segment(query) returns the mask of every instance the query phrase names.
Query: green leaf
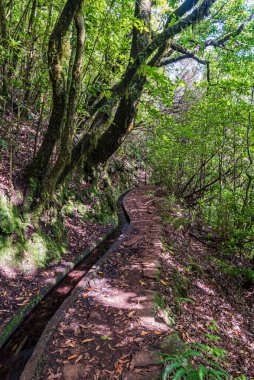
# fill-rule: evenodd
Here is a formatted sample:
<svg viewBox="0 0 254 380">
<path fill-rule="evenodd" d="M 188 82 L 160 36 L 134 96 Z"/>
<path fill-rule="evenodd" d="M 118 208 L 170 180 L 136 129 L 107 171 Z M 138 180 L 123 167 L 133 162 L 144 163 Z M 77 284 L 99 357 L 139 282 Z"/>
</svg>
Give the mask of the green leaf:
<svg viewBox="0 0 254 380">
<path fill-rule="evenodd" d="M 173 380 L 179 380 L 185 373 L 186 375 L 186 369 L 184 368 L 180 368 L 182 369 L 179 369 L 175 375 L 174 374 Z"/>
<path fill-rule="evenodd" d="M 182 366 L 182 363 L 176 362 L 178 363 L 172 363 L 172 364 L 167 366 L 164 371 L 163 376 L 163 380 L 167 380 L 168 375 L 173 372 L 176 368 L 178 368 Z"/>
<path fill-rule="evenodd" d="M 112 337 L 104 335 L 105 336 L 100 336 L 101 339 L 107 341 L 108 340 L 112 340 Z"/>
</svg>

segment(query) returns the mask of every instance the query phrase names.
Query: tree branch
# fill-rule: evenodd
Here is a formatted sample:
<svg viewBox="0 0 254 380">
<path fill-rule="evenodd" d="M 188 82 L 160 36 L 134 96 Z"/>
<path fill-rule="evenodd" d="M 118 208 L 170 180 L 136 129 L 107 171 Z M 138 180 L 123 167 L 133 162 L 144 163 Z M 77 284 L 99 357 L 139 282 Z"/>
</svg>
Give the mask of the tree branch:
<svg viewBox="0 0 254 380">
<path fill-rule="evenodd" d="M 162 61 L 160 66 L 165 66 L 169 64 L 178 62 L 185 59 L 193 59 L 199 63 L 202 64 L 207 65 L 208 61 L 206 60 L 204 60 L 195 55 L 195 53 L 190 51 L 189 50 L 184 48 L 178 44 L 177 44 L 173 42 L 170 46 L 171 46 L 172 49 L 179 52 L 183 54 L 183 55 L 173 58 Z"/>
<path fill-rule="evenodd" d="M 200 21 L 208 14 L 209 10 L 216 0 L 203 0 L 199 7 L 196 8 L 192 13 L 173 25 L 167 28 L 160 34 L 138 55 L 133 64 L 130 65 L 125 74 L 121 82 L 113 88 L 113 92 L 123 93 L 128 87 L 137 73 L 141 65 L 145 63 L 148 58 L 157 50 L 157 48 L 164 44 L 165 42 L 189 27 L 190 26 L 195 24 Z"/>
<path fill-rule="evenodd" d="M 168 27 L 171 22 L 176 18 L 182 17 L 183 16 L 195 6 L 196 6 L 199 0 L 186 0 L 168 17 L 165 27 Z"/>
<path fill-rule="evenodd" d="M 227 34 L 224 36 L 217 39 L 211 39 L 207 41 L 206 40 L 205 47 L 211 46 L 218 47 L 224 47 L 224 44 L 232 38 L 233 38 L 240 34 L 243 30 L 248 22 L 249 22 L 253 19 L 254 15 L 254 13 L 252 13 L 238 28 L 238 29 L 232 32 Z"/>
</svg>

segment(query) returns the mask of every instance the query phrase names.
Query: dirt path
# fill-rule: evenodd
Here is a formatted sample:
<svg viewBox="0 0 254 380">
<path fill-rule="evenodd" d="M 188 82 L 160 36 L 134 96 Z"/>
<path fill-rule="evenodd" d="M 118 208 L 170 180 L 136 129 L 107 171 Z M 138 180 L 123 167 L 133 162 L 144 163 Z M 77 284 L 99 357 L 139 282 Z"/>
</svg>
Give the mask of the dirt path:
<svg viewBox="0 0 254 380">
<path fill-rule="evenodd" d="M 125 199 L 125 206 L 131 219 L 131 225 L 127 234 L 116 251 L 112 253 L 95 274 L 88 284 L 72 302 L 64 317 L 60 322 L 46 349 L 44 360 L 46 364 L 38 376 L 37 379 L 52 379 L 56 378 L 68 380 L 83 379 L 155 379 L 160 375 L 161 369 L 158 365 L 159 357 L 154 352 L 159 349 L 164 337 L 172 331 L 164 322 L 155 319 L 154 304 L 154 292 L 159 264 L 158 253 L 162 249 L 160 240 L 161 234 L 160 218 L 158 216 L 157 203 L 161 199 L 149 196 L 149 188 L 133 190 Z"/>
</svg>

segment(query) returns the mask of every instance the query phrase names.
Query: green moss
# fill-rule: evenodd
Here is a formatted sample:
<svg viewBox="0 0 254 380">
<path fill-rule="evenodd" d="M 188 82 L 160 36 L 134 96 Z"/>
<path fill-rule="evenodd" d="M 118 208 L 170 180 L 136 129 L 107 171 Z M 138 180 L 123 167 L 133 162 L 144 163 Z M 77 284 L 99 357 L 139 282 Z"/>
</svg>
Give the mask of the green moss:
<svg viewBox="0 0 254 380">
<path fill-rule="evenodd" d="M 188 294 L 190 287 L 190 280 L 185 276 L 177 270 L 176 269 L 172 272 L 171 276 L 172 280 L 171 284 L 173 292 L 175 297 L 176 303 L 176 311 L 180 311 L 180 303 L 184 300 L 189 300 L 188 295 Z"/>
<path fill-rule="evenodd" d="M 76 199 L 72 197 L 66 202 L 62 209 L 62 213 L 67 216 L 72 216 L 76 213 L 78 213 L 81 217 L 85 218 L 85 217 L 89 211 L 89 206 L 86 205 L 78 200 L 74 200 Z"/>
<path fill-rule="evenodd" d="M 203 271 L 200 265 L 196 262 L 195 261 L 193 258 L 191 258 L 189 263 L 186 269 L 190 273 L 197 274 L 195 275 L 200 276 L 203 272 Z"/>
<path fill-rule="evenodd" d="M 0 195 L 0 232 L 3 234 L 7 234 L 5 235 L 11 234 L 21 228 L 21 220 L 18 215 L 17 209 L 10 203 L 4 195 Z"/>
<path fill-rule="evenodd" d="M 1 236 L 0 239 L 0 265 L 14 266 L 12 264 L 15 259 L 15 253 L 12 241 L 13 240 L 9 237 L 5 236 Z"/>
<path fill-rule="evenodd" d="M 0 241 L 0 265 L 11 268 L 19 269 L 28 272 L 39 268 L 43 268 L 52 261 L 59 262 L 63 253 L 65 252 L 66 248 L 65 243 L 61 243 L 39 230 L 31 235 L 33 236 L 26 239 L 23 234 L 22 239 L 14 235 L 10 236 L 1 236 Z"/>
</svg>

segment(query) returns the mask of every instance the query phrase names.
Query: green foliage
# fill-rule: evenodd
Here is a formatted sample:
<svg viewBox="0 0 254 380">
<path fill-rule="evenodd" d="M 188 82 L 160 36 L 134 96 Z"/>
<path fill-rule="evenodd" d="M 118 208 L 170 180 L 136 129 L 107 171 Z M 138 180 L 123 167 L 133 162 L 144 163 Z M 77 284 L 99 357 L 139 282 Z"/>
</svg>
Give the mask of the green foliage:
<svg viewBox="0 0 254 380">
<path fill-rule="evenodd" d="M 167 305 L 166 299 L 165 296 L 162 295 L 158 293 L 155 293 L 154 298 L 155 306 L 161 309 L 165 309 Z"/>
<path fill-rule="evenodd" d="M 179 95 L 175 95 L 174 103 L 170 106 L 171 95 L 169 94 L 167 100 L 160 99 L 161 103 L 151 102 L 144 112 L 149 113 L 148 124 L 152 123 L 155 127 L 147 142 L 148 156 L 148 161 L 153 171 L 152 178 L 154 182 L 165 186 L 175 197 L 184 201 L 190 206 L 194 206 L 198 217 L 203 219 L 223 241 L 223 249 L 233 254 L 245 254 L 248 259 L 254 255 L 252 240 L 254 235 L 253 218 L 254 214 L 253 171 L 253 165 L 254 149 L 253 119 L 254 105 L 252 99 L 253 78 L 252 80 L 253 61 L 251 52 L 244 54 L 239 46 L 239 52 L 227 55 L 213 51 L 209 53 L 209 60 L 213 59 L 210 68 L 213 74 L 212 85 L 208 87 L 207 81 L 199 78 L 194 83 L 187 77 L 192 75 L 187 69 L 185 82 L 176 76 L 174 80 L 175 90 Z M 245 40 L 245 33 L 238 38 Z M 174 110 L 178 101 L 177 115 Z M 202 29 L 204 25 L 200 25 L 197 29 Z M 168 224 L 173 221 L 169 217 Z M 149 88 L 152 97 L 153 90 Z M 231 4 L 229 8 L 235 7 Z"/>
<path fill-rule="evenodd" d="M 163 354 L 161 355 L 163 360 L 166 365 L 163 374 L 163 380 L 171 379 L 174 380 L 184 379 L 188 380 L 192 379 L 193 380 L 209 380 L 230 379 L 230 374 L 213 360 L 207 358 L 207 354 L 214 355 L 214 351 L 211 351 L 210 347 L 199 344 L 195 345 L 188 345 L 183 353 L 179 353 L 174 355 Z"/>
<path fill-rule="evenodd" d="M 224 260 L 218 259 L 213 258 L 212 261 L 214 261 L 219 267 L 221 271 L 229 275 L 230 276 L 237 278 L 241 282 L 249 281 L 250 280 L 254 280 L 254 270 L 253 270 L 249 268 L 239 268 L 235 267 Z"/>
<path fill-rule="evenodd" d="M 163 318 L 163 319 L 168 326 L 171 326 L 175 324 L 175 316 L 172 311 L 172 309 L 168 306 L 167 301 L 165 296 L 160 294 L 156 292 L 154 295 L 154 301 L 155 313 L 159 312 L 160 313 L 160 317 Z"/>
<path fill-rule="evenodd" d="M 1 139 L 0 140 L 0 148 L 4 150 L 7 150 L 8 146 L 7 142 L 5 140 Z"/>
<path fill-rule="evenodd" d="M 190 286 L 190 280 L 176 269 L 174 269 L 171 274 L 172 282 L 172 286 L 176 299 L 180 300 L 189 298 L 188 297 L 188 294 Z"/>
<path fill-rule="evenodd" d="M 218 325 L 216 321 L 215 320 L 211 320 L 208 327 L 210 331 L 217 331 L 218 329 Z"/>
<path fill-rule="evenodd" d="M 171 14 L 183 3 L 178 0 L 157 0 L 152 3 L 151 24 L 134 14 L 135 1 L 94 0 L 81 4 L 85 22 L 86 36 L 81 73 L 82 82 L 70 140 L 71 150 L 89 130 L 89 140 L 95 130 L 96 139 L 111 125 L 120 97 L 128 95 L 128 104 L 136 96 L 138 79 L 144 75 L 146 82 L 142 97 L 135 100 L 130 109 L 135 108 L 133 139 L 125 140 L 125 150 L 120 148 L 118 152 L 120 160 L 129 161 L 129 170 L 119 171 L 120 186 L 128 187 L 134 172 L 143 171 L 147 178 L 152 170 L 152 181 L 168 188 L 175 199 L 183 198 L 190 205 L 196 205 L 198 214 L 224 239 L 224 249 L 234 253 L 244 253 L 250 258 L 253 254 L 253 168 L 251 164 L 253 153 L 253 132 L 252 123 L 253 105 L 250 100 L 253 83 L 253 22 L 247 22 L 241 34 L 228 39 L 226 49 L 204 49 L 207 42 L 237 30 L 253 10 L 253 5 L 245 0 L 227 1 L 219 0 L 212 6 L 210 14 L 203 20 L 175 35 L 172 41 L 210 62 L 211 86 L 207 82 L 204 75 L 206 68 L 199 67 L 200 78 L 190 78 L 196 66 L 191 64 L 191 70 L 186 73 L 182 66 L 153 67 L 149 62 L 154 56 L 155 50 L 139 68 L 137 76 L 133 78 L 125 92 L 115 91 L 133 60 L 130 54 L 132 50 L 132 31 L 138 30 L 141 37 L 136 46 L 142 45 L 142 38 L 150 33 L 151 40 L 163 30 L 168 16 L 172 16 L 169 27 L 180 21 Z M 42 139 L 52 110 L 52 89 L 48 72 L 47 49 L 52 30 L 65 4 L 66 0 L 44 1 L 17 0 L 4 2 L 2 19 L 0 56 L 1 60 L 1 81 L 0 108 L 5 117 L 1 134 L 0 147 L 6 154 L 11 152 L 15 170 L 15 155 L 18 150 L 20 131 L 7 120 L 12 116 L 20 125 L 20 112 L 31 131 L 32 140 Z M 89 195 L 93 202 L 92 210 L 71 199 L 65 205 L 64 212 L 69 215 L 77 211 L 82 217 L 105 223 L 111 221 L 118 192 L 109 187 L 102 190 L 95 184 Z M 53 132 L 58 136 L 54 149 L 49 153 L 46 177 L 29 183 L 30 193 L 24 206 L 25 213 L 37 198 L 44 197 L 49 205 L 54 188 L 47 193 L 47 179 L 54 170 L 51 170 L 64 139 L 61 130 Z M 67 34 L 64 38 L 62 79 L 67 91 L 72 67 L 76 34 L 74 20 L 70 20 L 70 26 Z M 17 227 L 18 222 L 10 208 L 3 205 L 0 212 L 0 231 L 10 235 Z M 201 195 L 194 192 L 215 179 L 219 173 L 220 178 Z M 175 228 L 183 228 L 188 218 L 174 218 Z M 108 101 L 93 114 L 93 106 L 104 97 Z M 125 137 L 119 136 L 117 127 L 115 150 Z M 174 59 L 179 55 L 168 47 L 167 51 Z M 165 223 L 172 222 L 171 214 L 165 214 Z M 84 169 L 82 164 L 77 170 L 79 175 Z M 87 157 L 87 148 L 85 152 L 78 162 Z M 44 185 L 43 194 L 37 194 Z M 44 123 L 39 126 L 40 115 Z M 186 199 L 193 191 L 195 196 Z M 28 149 L 31 159 L 33 149 Z M 59 232 L 55 229 L 55 235 L 59 238 Z M 128 117 L 120 123 L 128 122 Z M 94 155 L 89 151 L 89 157 Z M 189 186 L 184 186 L 190 180 Z"/>
<path fill-rule="evenodd" d="M 114 189 L 109 186 L 101 191 L 99 188 L 98 183 L 95 183 L 87 192 L 88 197 L 92 203 L 92 205 L 84 217 L 84 219 L 89 220 L 105 225 L 116 221 L 116 203 L 119 195 L 118 190 L 114 191 Z"/>
<path fill-rule="evenodd" d="M 187 270 L 188 272 L 196 274 L 198 276 L 200 276 L 203 272 L 203 271 L 200 265 L 196 262 L 195 261 L 193 258 L 191 258 L 189 263 L 187 267 Z"/>
</svg>

